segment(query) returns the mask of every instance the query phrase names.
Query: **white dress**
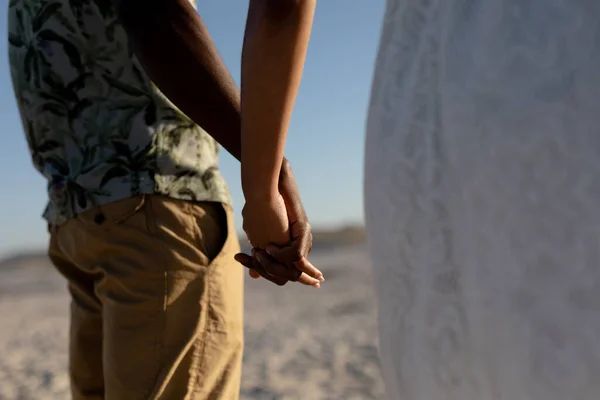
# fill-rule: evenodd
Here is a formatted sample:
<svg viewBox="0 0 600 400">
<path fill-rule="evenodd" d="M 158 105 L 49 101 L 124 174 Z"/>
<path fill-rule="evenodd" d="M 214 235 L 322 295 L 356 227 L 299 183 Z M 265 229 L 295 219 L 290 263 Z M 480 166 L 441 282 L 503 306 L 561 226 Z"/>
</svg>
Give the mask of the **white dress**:
<svg viewBox="0 0 600 400">
<path fill-rule="evenodd" d="M 388 0 L 374 80 L 367 132 L 365 183 L 366 216 L 380 313 L 380 354 L 387 391 L 391 400 L 600 400 L 600 0 Z"/>
</svg>

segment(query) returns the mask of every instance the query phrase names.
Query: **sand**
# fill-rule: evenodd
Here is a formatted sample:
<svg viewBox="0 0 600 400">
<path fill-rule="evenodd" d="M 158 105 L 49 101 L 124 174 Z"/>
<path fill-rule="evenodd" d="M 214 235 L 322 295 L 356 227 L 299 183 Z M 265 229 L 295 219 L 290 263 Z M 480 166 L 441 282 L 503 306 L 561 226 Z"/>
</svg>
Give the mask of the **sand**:
<svg viewBox="0 0 600 400">
<path fill-rule="evenodd" d="M 383 399 L 383 391 L 376 348 L 376 319 L 370 272 L 364 247 L 355 246 L 322 251 L 313 255 L 312 260 L 325 274 L 328 280 L 319 290 L 294 284 L 278 287 L 263 280 L 246 282 L 246 347 L 241 395 L 242 399 L 327 400 L 331 399 L 358 400 Z M 13 268 L 5 267 L 0 270 L 0 400 L 38 400 L 69 399 L 67 372 L 68 298 L 62 278 L 50 268 L 39 261 L 32 266 L 26 263 Z"/>
</svg>

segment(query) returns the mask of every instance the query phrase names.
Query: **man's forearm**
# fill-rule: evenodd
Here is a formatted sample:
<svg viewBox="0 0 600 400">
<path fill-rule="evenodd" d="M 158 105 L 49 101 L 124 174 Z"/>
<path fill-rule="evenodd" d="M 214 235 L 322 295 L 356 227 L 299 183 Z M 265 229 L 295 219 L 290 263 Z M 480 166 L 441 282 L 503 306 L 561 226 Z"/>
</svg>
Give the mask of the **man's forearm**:
<svg viewBox="0 0 600 400">
<path fill-rule="evenodd" d="M 138 58 L 151 79 L 158 87 L 175 105 L 219 142 L 226 150 L 239 160 L 241 159 L 241 137 L 240 100 L 239 91 L 217 50 L 203 21 L 188 0 L 116 0 L 118 15 Z"/>
<path fill-rule="evenodd" d="M 286 136 L 303 69 L 316 4 L 316 0 L 251 0 L 246 29 L 242 60 L 242 187 L 247 200 L 251 197 L 264 198 L 276 193 L 278 178 L 284 151 Z"/>
</svg>

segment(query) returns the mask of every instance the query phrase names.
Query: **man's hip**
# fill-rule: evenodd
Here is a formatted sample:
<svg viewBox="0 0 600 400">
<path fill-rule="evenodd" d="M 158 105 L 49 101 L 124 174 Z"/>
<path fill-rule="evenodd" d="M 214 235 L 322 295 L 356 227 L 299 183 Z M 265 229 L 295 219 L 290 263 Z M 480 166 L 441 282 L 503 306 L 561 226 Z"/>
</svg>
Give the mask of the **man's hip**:
<svg viewBox="0 0 600 400">
<path fill-rule="evenodd" d="M 230 207 L 214 202 L 197 203 L 149 194 L 112 203 L 85 212 L 53 229 L 50 255 L 57 267 L 68 279 L 73 301 L 71 341 L 84 341 L 91 336 L 90 343 L 71 343 L 71 368 L 75 398 L 86 399 L 85 380 L 77 381 L 86 365 L 101 363 L 103 390 L 106 399 L 234 399 L 238 397 L 243 343 L 243 271 L 233 258 L 239 247 Z M 95 335 L 78 335 L 78 327 L 88 327 L 87 318 L 100 320 L 102 332 Z M 86 352 L 93 346 L 102 346 L 102 351 L 89 353 L 102 355 L 98 360 L 86 359 Z M 95 386 L 101 385 L 96 378 Z"/>
</svg>

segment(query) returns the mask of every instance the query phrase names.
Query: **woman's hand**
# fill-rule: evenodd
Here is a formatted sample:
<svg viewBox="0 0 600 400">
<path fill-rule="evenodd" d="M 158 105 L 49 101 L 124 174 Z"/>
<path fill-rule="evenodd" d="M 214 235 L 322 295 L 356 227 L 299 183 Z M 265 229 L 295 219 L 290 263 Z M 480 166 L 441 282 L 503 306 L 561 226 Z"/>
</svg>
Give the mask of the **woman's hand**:
<svg viewBox="0 0 600 400">
<path fill-rule="evenodd" d="M 285 203 L 281 195 L 278 193 L 272 195 L 257 197 L 252 197 L 246 196 L 246 203 L 242 211 L 243 221 L 243 228 L 252 246 L 259 249 L 264 249 L 269 245 L 273 244 L 281 246 L 288 244 L 291 240 L 290 236 L 289 225 Z"/>
<path fill-rule="evenodd" d="M 249 269 L 250 276 L 254 278 L 263 277 L 279 285 L 285 285 L 288 281 L 292 281 L 315 287 L 319 287 L 324 280 L 323 274 L 306 259 L 312 247 L 312 231 L 305 210 L 302 204 L 300 195 L 291 166 L 288 160 L 284 158 L 279 178 L 279 191 L 285 204 L 290 230 L 290 242 L 284 247 L 271 244 L 267 245 L 265 250 L 254 249 L 252 256 L 240 253 L 235 256 L 236 260 Z"/>
</svg>

